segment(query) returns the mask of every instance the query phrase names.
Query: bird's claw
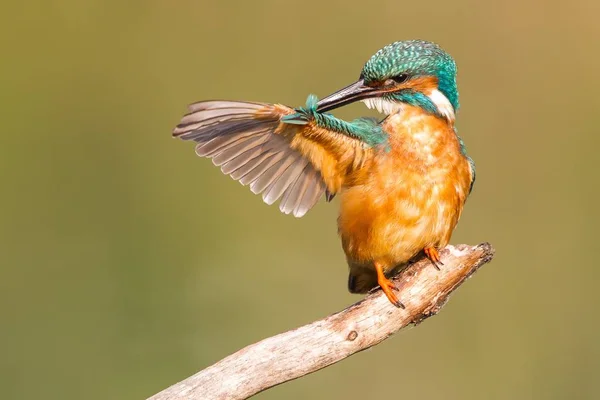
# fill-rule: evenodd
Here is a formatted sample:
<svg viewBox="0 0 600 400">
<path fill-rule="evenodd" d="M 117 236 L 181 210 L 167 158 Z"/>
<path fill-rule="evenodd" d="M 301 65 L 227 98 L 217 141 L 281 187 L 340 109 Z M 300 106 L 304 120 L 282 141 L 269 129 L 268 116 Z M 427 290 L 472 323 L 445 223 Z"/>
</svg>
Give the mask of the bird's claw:
<svg viewBox="0 0 600 400">
<path fill-rule="evenodd" d="M 383 267 L 380 263 L 375 263 L 375 267 L 377 274 L 377 280 L 379 285 L 384 293 L 387 297 L 390 302 L 396 307 L 404 309 L 405 307 L 399 300 L 397 296 L 394 292 L 398 290 L 392 281 L 387 278 L 384 273 Z"/>
<path fill-rule="evenodd" d="M 439 253 L 436 248 L 432 247 L 424 248 L 424 252 L 427 258 L 431 261 L 433 265 L 438 271 L 440 270 L 440 266 L 441 266 L 445 265 L 441 261 Z"/>
<path fill-rule="evenodd" d="M 403 309 L 405 308 L 404 303 L 400 302 L 395 292 L 399 291 L 392 281 L 385 279 L 384 281 L 380 281 L 379 284 L 382 290 L 387 297 L 390 302 L 395 306 Z"/>
</svg>

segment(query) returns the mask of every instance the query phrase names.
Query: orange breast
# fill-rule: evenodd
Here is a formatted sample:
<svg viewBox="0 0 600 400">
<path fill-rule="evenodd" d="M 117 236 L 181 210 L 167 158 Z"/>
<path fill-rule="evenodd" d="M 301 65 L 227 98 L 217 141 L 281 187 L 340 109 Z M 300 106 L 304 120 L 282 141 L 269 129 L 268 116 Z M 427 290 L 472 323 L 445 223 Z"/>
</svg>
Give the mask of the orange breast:
<svg viewBox="0 0 600 400">
<path fill-rule="evenodd" d="M 390 269 L 407 261 L 426 247 L 443 247 L 448 243 L 459 218 L 468 193 L 471 179 L 471 169 L 466 157 L 461 154 L 460 146 L 452 125 L 415 107 L 406 107 L 401 113 L 390 116 L 384 124 L 384 129 L 390 136 L 390 151 L 381 150 L 370 163 L 347 179 L 348 185 L 341 193 L 341 206 L 338 224 L 344 250 L 351 265 L 369 266 L 376 261 Z"/>
</svg>

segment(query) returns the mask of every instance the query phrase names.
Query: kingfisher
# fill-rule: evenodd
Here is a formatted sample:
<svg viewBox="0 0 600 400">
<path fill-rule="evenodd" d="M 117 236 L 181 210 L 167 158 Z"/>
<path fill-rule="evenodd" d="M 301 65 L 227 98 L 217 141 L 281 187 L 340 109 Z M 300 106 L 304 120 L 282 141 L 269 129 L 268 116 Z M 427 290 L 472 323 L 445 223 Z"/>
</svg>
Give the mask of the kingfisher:
<svg viewBox="0 0 600 400">
<path fill-rule="evenodd" d="M 187 113 L 173 131 L 173 137 L 196 142 L 196 155 L 208 158 L 225 173 L 249 188 L 269 205 L 279 200 L 279 210 L 302 218 L 323 196 L 328 203 L 337 195 L 339 199 L 338 231 L 349 268 L 348 288 L 351 293 L 366 293 L 379 286 L 393 305 L 404 308 L 390 277 L 418 256 L 425 255 L 437 269 L 442 265 L 438 250 L 448 245 L 475 180 L 475 166 L 455 128 L 455 119 L 459 106 L 455 60 L 437 44 L 419 39 L 391 43 L 373 54 L 364 65 L 357 81 L 320 100 L 311 94 L 303 107 L 294 108 L 279 104 L 238 101 L 202 101 L 191 104 Z M 329 111 L 360 100 L 383 114 L 383 119 L 363 118 L 347 121 L 335 117 Z"/>
</svg>

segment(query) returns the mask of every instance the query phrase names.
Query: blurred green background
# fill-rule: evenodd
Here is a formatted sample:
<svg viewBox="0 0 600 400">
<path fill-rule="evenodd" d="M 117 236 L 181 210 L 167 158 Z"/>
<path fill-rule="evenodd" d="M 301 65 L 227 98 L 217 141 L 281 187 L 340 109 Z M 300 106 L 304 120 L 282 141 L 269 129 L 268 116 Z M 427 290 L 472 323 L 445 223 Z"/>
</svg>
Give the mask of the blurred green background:
<svg viewBox="0 0 600 400">
<path fill-rule="evenodd" d="M 257 2 L 65 0 L 61 1 L 2 2 L 1 11 L 0 105 L 2 109 L 0 159 L 0 389 L 5 399 L 143 399 L 248 344 L 324 316 L 360 299 L 346 292 L 347 267 L 336 232 L 337 205 L 320 204 L 303 219 L 284 216 L 194 153 L 192 144 L 173 140 L 169 133 L 191 101 L 218 98 L 302 104 L 309 92 L 323 96 L 355 80 L 364 62 L 377 49 L 396 40 L 420 38 L 438 42 L 457 59 L 462 106 L 457 126 L 477 164 L 478 179 L 452 243 L 491 242 L 497 249 L 496 259 L 460 288 L 439 316 L 327 369 L 260 394 L 259 399 L 360 399 L 397 397 L 424 399 L 600 399 L 600 302 L 597 230 L 600 62 L 600 4 L 597 0 L 480 2 L 472 0 L 448 2 L 351 1 Z M 342 119 L 372 114 L 361 104 L 335 111 Z"/>
</svg>

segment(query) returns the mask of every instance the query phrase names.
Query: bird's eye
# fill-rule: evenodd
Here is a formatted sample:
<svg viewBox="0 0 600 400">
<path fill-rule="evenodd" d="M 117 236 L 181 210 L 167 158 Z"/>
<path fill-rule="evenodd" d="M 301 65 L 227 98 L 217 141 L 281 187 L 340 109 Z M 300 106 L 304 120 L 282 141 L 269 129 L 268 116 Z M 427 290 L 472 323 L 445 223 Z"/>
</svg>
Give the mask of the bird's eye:
<svg viewBox="0 0 600 400">
<path fill-rule="evenodd" d="M 396 83 L 401 83 L 405 82 L 408 78 L 408 75 L 406 74 L 400 74 L 390 78 Z"/>
<path fill-rule="evenodd" d="M 398 74 L 400 75 L 393 76 L 385 80 L 384 85 L 387 86 L 395 86 L 404 82 L 408 79 L 408 75 L 406 74 Z"/>
</svg>

